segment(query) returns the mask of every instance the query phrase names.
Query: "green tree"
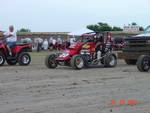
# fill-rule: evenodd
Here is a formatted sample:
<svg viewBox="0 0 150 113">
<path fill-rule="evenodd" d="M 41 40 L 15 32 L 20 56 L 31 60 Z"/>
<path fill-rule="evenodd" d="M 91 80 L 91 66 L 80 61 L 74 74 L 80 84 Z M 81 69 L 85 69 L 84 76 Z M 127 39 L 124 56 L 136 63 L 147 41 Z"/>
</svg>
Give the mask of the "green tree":
<svg viewBox="0 0 150 113">
<path fill-rule="evenodd" d="M 109 31 L 123 31 L 123 29 L 119 27 L 115 26 L 113 27 L 110 25 L 106 23 L 99 22 L 98 24 L 90 25 L 87 26 L 87 28 L 96 32 L 100 32 Z"/>
<path fill-rule="evenodd" d="M 21 29 L 17 31 L 19 32 L 31 32 L 31 30 L 26 28 L 21 28 Z"/>
<path fill-rule="evenodd" d="M 144 31 L 144 29 L 141 25 L 139 28 L 140 31 Z"/>
<path fill-rule="evenodd" d="M 112 31 L 112 27 L 106 23 L 99 22 L 98 24 L 90 25 L 87 26 L 87 28 L 96 32 L 101 32 L 108 31 Z"/>
<path fill-rule="evenodd" d="M 100 30 L 98 25 L 96 24 L 92 25 L 88 25 L 87 28 L 94 31 L 95 32 L 99 32 Z"/>
<path fill-rule="evenodd" d="M 137 25 L 137 23 L 136 22 L 132 22 L 132 25 Z"/>
<path fill-rule="evenodd" d="M 123 31 L 123 29 L 119 27 L 114 26 L 112 30 L 113 31 Z"/>
</svg>

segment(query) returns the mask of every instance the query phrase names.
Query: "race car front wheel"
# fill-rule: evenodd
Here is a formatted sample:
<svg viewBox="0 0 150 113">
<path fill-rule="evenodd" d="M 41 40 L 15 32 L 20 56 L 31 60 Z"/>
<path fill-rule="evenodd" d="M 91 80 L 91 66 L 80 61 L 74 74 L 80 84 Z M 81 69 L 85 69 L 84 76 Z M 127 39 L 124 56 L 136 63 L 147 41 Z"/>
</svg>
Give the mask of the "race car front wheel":
<svg viewBox="0 0 150 113">
<path fill-rule="evenodd" d="M 54 54 L 50 54 L 52 55 L 48 55 L 45 59 L 45 64 L 47 68 L 52 69 L 56 68 L 57 67 L 57 63 L 55 59 L 56 59 L 56 55 Z"/>
</svg>

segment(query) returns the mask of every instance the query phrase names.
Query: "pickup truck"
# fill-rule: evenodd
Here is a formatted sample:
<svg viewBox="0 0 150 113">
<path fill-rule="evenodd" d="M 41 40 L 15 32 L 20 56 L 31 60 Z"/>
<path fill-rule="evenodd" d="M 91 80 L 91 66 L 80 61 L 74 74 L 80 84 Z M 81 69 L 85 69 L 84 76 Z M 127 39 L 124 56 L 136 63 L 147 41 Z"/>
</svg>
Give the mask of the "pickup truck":
<svg viewBox="0 0 150 113">
<path fill-rule="evenodd" d="M 144 55 L 150 55 L 150 26 L 148 26 L 145 30 L 145 31 L 138 35 L 126 38 L 125 39 L 125 44 L 121 54 L 117 56 L 125 60 L 125 62 L 129 65 L 135 65 L 139 56 Z"/>
</svg>

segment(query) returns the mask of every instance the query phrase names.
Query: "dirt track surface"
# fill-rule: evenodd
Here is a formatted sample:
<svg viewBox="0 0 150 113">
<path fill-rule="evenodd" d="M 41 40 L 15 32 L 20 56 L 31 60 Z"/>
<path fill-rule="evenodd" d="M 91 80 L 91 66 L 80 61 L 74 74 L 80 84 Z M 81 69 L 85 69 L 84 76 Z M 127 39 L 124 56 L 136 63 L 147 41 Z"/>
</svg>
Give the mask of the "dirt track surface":
<svg viewBox="0 0 150 113">
<path fill-rule="evenodd" d="M 123 61 L 119 60 L 117 68 L 95 68 L 85 69 L 78 71 L 72 69 L 67 67 L 58 67 L 57 69 L 51 70 L 47 69 L 44 64 L 45 55 L 32 56 L 32 61 L 31 65 L 26 67 L 14 66 L 8 66 L 0 67 L 0 113 L 150 113 L 150 72 L 146 73 L 139 73 L 135 66 L 130 66 L 126 65 Z M 124 99 L 126 102 L 131 99 L 134 99 L 141 103 L 133 106 L 129 105 L 120 105 L 118 101 Z M 108 106 L 112 99 L 116 100 L 118 102 L 113 106 Z"/>
</svg>

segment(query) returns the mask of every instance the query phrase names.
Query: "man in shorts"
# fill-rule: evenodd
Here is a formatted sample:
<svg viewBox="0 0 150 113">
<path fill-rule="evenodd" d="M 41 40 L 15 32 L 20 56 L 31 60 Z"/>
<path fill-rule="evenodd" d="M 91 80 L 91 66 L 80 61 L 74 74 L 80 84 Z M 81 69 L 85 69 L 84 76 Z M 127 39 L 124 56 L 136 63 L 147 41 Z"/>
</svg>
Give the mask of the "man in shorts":
<svg viewBox="0 0 150 113">
<path fill-rule="evenodd" d="M 11 48 L 16 44 L 17 38 L 16 31 L 15 33 L 14 28 L 11 24 L 11 26 L 9 26 L 9 31 L 4 33 L 4 35 L 6 39 L 7 46 L 9 53 L 10 56 L 12 56 Z"/>
</svg>

